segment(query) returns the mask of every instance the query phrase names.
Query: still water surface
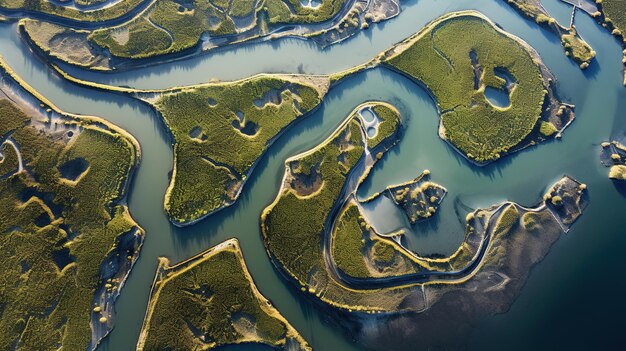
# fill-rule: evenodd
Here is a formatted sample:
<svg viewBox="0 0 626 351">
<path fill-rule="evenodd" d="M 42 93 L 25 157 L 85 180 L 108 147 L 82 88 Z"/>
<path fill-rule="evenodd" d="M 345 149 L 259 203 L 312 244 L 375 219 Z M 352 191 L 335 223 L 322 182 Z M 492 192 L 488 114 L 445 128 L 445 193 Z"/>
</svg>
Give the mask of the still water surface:
<svg viewBox="0 0 626 351">
<path fill-rule="evenodd" d="M 303 40 L 289 39 L 230 48 L 191 59 L 122 73 L 108 74 L 69 70 L 83 79 L 142 88 L 161 88 L 205 82 L 212 78 L 236 79 L 262 72 L 332 73 L 362 63 L 423 27 L 429 21 L 447 12 L 465 9 L 478 9 L 510 32 L 522 38 L 534 46 L 559 80 L 558 92 L 565 101 L 576 105 L 576 121 L 565 131 L 563 139 L 526 150 L 483 168 L 473 167 L 437 136 L 437 116 L 434 104 L 423 90 L 402 76 L 381 68 L 357 74 L 331 90 L 320 109 L 290 129 L 264 156 L 235 205 L 191 227 L 180 229 L 170 225 L 161 207 L 172 160 L 170 141 L 159 119 L 150 108 L 133 99 L 78 87 L 59 78 L 24 46 L 13 24 L 0 24 L 0 53 L 21 77 L 65 111 L 100 116 L 128 130 L 142 145 L 142 163 L 136 174 L 129 199 L 131 214 L 148 233 L 140 256 L 116 305 L 118 313 L 115 329 L 103 343 L 101 350 L 133 350 L 139 334 L 158 257 L 166 256 L 176 263 L 233 236 L 239 238 L 250 271 L 260 289 L 316 350 L 356 350 L 363 349 L 326 320 L 325 313 L 290 287 L 273 268 L 264 250 L 258 225 L 261 210 L 274 199 L 279 187 L 285 159 L 314 146 L 328 136 L 356 105 L 373 98 L 395 104 L 401 111 L 407 127 L 401 142 L 378 164 L 358 193 L 363 198 L 394 184 L 412 179 L 425 169 L 431 170 L 432 180 L 449 189 L 439 213 L 427 223 L 415 225 L 407 236 L 407 246 L 422 254 L 454 252 L 464 236 L 462 221 L 469 208 L 484 207 L 507 199 L 529 206 L 538 202 L 546 187 L 566 173 L 589 185 L 591 204 L 570 232 L 559 240 L 543 262 L 535 267 L 524 289 L 508 313 L 484 319 L 466 342 L 471 349 L 586 348 L 626 346 L 622 336 L 626 306 L 623 297 L 626 290 L 622 257 L 626 242 L 626 188 L 607 179 L 608 170 L 599 165 L 599 143 L 610 138 L 623 139 L 625 129 L 626 89 L 622 86 L 621 49 L 615 40 L 581 12 L 576 15 L 577 29 L 598 53 L 597 61 L 584 73 L 564 56 L 558 39 L 517 15 L 502 2 L 491 0 L 422 0 L 404 2 L 403 14 L 324 51 Z M 554 0 L 544 0 L 557 18 L 567 18 L 570 9 Z M 394 213 L 383 206 L 374 212 L 381 218 L 394 218 Z M 396 226 L 379 220 L 380 225 Z M 235 348 L 249 350 L 251 346 Z"/>
</svg>

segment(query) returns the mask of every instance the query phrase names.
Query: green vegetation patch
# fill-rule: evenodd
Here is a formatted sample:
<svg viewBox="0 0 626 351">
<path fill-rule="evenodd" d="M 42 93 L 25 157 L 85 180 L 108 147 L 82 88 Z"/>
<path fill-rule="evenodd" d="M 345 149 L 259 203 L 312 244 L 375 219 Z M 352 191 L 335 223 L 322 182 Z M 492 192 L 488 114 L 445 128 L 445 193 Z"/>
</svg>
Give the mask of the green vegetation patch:
<svg viewBox="0 0 626 351">
<path fill-rule="evenodd" d="M 510 232 L 519 224 L 520 218 L 520 214 L 518 209 L 516 205 L 510 204 L 505 207 L 500 215 L 496 224 L 496 228 L 497 228 L 494 232 L 494 236 L 503 235 L 506 233 Z"/>
<path fill-rule="evenodd" d="M 524 229 L 530 232 L 535 233 L 540 233 L 544 226 L 551 221 L 554 221 L 554 218 L 546 211 L 537 211 L 539 212 L 528 211 L 522 215 L 522 222 Z"/>
<path fill-rule="evenodd" d="M 609 174 L 609 178 L 611 179 L 622 180 L 626 180 L 626 166 L 624 165 L 615 165 L 610 168 Z"/>
<path fill-rule="evenodd" d="M 352 114 L 333 135 L 315 149 L 287 161 L 288 173 L 286 178 L 297 178 L 301 172 L 306 172 L 316 165 L 323 180 L 323 187 L 313 195 L 301 197 L 288 186 L 283 189 L 272 205 L 265 209 L 262 219 L 262 228 L 268 250 L 287 269 L 291 275 L 303 285 L 308 281 L 308 277 L 322 261 L 322 232 L 331 229 L 326 227 L 326 218 L 337 200 L 349 173 L 363 155 L 365 146 L 359 119 Z"/>
<path fill-rule="evenodd" d="M 586 69 L 591 61 L 596 57 L 596 53 L 578 34 L 574 26 L 569 31 L 561 35 L 561 42 L 567 56 L 572 58 L 579 64 L 582 69 Z"/>
<path fill-rule="evenodd" d="M 226 345 L 249 343 L 259 343 L 283 350 L 311 350 L 309 345 L 287 321 L 257 289 L 247 269 L 237 239 L 231 239 L 190 259 L 171 267 L 167 259 L 162 257 L 152 289 L 150 299 L 137 350 L 211 350 Z"/>
<path fill-rule="evenodd" d="M 543 121 L 541 121 L 540 124 L 540 132 L 543 136 L 548 137 L 552 136 L 553 135 L 558 131 L 556 127 L 552 123 Z"/>
<path fill-rule="evenodd" d="M 626 2 L 619 0 L 602 0 L 598 2 L 601 8 L 601 10 L 605 17 L 605 21 L 610 22 L 615 31 L 616 30 L 618 31 L 613 34 L 618 35 L 623 37 L 623 33 L 626 28 Z"/>
<path fill-rule="evenodd" d="M 113 301 L 137 256 L 143 237 L 143 232 L 132 219 L 125 205 L 121 205 L 132 172 L 138 161 L 139 147 L 131 137 L 102 121 L 79 118 L 55 119 L 54 126 L 50 127 L 30 110 L 25 110 L 6 99 L 0 97 L 0 140 L 4 140 L 2 151 L 4 158 L 0 165 L 3 175 L 0 179 L 0 247 L 0 260 L 3 274 L 0 279 L 0 350 L 57 350 L 61 344 L 64 349 L 78 350 L 93 349 L 112 327 Z M 110 264 L 116 268 L 103 270 L 104 266 Z"/>
<path fill-rule="evenodd" d="M 249 174 L 258 160 L 277 136 L 300 116 L 309 112 L 319 105 L 326 90 L 315 83 L 293 76 L 256 76 L 239 82 L 197 86 L 165 92 L 152 103 L 163 118 L 173 136 L 175 164 L 171 182 L 166 196 L 165 207 L 171 219 L 180 224 L 188 224 L 234 202 Z"/>
<path fill-rule="evenodd" d="M 542 107 L 546 94 L 540 66 L 534 52 L 519 40 L 497 29 L 494 25 L 483 18 L 473 15 L 460 15 L 436 22 L 406 42 L 404 47 L 384 60 L 387 64 L 420 82 L 430 90 L 437 102 L 441 117 L 441 135 L 470 159 L 480 163 L 486 163 L 497 159 L 519 145 L 530 135 L 542 114 Z M 514 88 L 509 90 L 510 106 L 503 108 L 494 106 L 485 98 L 484 90 L 488 85 L 498 89 L 506 83 L 504 75 L 513 79 Z"/>
<path fill-rule="evenodd" d="M 386 103 L 378 103 L 371 107 L 379 121 L 377 128 L 376 135 L 368 141 L 368 146 L 372 149 L 376 148 L 382 141 L 387 139 L 399 130 L 401 124 L 400 113 L 394 106 Z"/>
<path fill-rule="evenodd" d="M 446 259 L 431 259 L 418 256 L 409 252 L 389 236 L 382 236 L 376 232 L 359 209 L 355 200 L 350 200 L 345 206 L 339 216 L 332 233 L 331 244 L 331 255 L 337 268 L 343 273 L 348 276 L 361 279 L 398 277 L 425 271 L 446 271 L 450 269 L 450 262 L 455 260 L 455 255 Z M 404 235 L 401 231 L 392 235 Z"/>
<path fill-rule="evenodd" d="M 351 204 L 342 212 L 334 229 L 332 243 L 332 254 L 336 265 L 341 271 L 350 276 L 357 277 L 370 277 L 371 275 L 365 261 L 365 240 L 362 226 L 359 220 L 360 212 L 356 204 Z"/>
</svg>

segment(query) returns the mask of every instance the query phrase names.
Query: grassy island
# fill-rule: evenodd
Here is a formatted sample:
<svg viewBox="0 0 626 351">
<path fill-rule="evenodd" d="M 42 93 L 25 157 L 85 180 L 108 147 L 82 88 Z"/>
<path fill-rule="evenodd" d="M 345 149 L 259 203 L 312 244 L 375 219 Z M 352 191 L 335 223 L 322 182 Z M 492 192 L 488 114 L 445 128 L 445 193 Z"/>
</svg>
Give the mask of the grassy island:
<svg viewBox="0 0 626 351">
<path fill-rule="evenodd" d="M 239 195 L 243 185 L 259 159 L 279 134 L 299 117 L 309 112 L 318 106 L 326 92 L 325 80 L 318 81 L 296 76 L 262 75 L 236 82 L 211 84 L 162 92 L 158 97 L 150 100 L 165 122 L 173 137 L 175 162 L 171 181 L 165 199 L 165 209 L 172 220 L 179 225 L 188 224 L 233 203 Z"/>
<path fill-rule="evenodd" d="M 321 303 L 337 308 L 360 324 L 367 315 L 374 314 L 383 319 L 381 334 L 393 323 L 405 323 L 407 318 L 416 323 L 418 329 L 432 322 L 461 323 L 478 316 L 505 311 L 523 284 L 532 266 L 543 258 L 552 244 L 582 213 L 586 205 L 585 186 L 566 176 L 548 190 L 545 201 L 530 209 L 510 202 L 471 212 L 466 219 L 466 238 L 458 251 L 448 257 L 434 259 L 420 257 L 404 248 L 389 236 L 382 236 L 375 232 L 361 212 L 354 196 L 356 189 L 379 157 L 372 158 L 365 127 L 359 113 L 353 113 L 328 138 L 315 148 L 287 160 L 283 183 L 274 202 L 265 209 L 261 218 L 261 227 L 266 249 L 276 267 L 288 276 L 299 289 Z M 399 133 L 392 133 L 376 149 L 383 154 L 397 142 Z M 550 196 L 562 196 L 557 209 L 552 203 Z M 301 184 L 313 184 L 314 188 L 303 191 Z M 460 319 L 453 311 L 462 311 Z"/>
<path fill-rule="evenodd" d="M 198 255 L 171 267 L 167 258 L 161 258 L 151 292 L 149 304 L 137 348 L 138 351 L 159 350 L 212 350 L 227 345 L 250 343 L 267 345 L 280 350 L 290 350 L 311 351 L 310 346 L 288 322 L 257 289 L 247 269 L 237 239 L 230 239 Z"/>
<path fill-rule="evenodd" d="M 613 35 L 618 41 L 622 47 L 623 51 L 622 64 L 626 69 L 626 38 L 624 34 L 626 30 L 626 3 L 621 0 L 591 0 L 587 1 L 569 0 L 560 0 L 563 2 L 572 5 L 575 11 L 580 11 L 584 12 L 590 16 L 601 26 Z M 578 51 L 584 54 L 586 50 L 577 46 L 576 43 L 572 43 L 568 37 L 562 36 L 562 41 L 566 49 L 566 54 L 575 58 Z M 535 0 L 510 0 L 516 2 L 537 1 Z M 623 70 L 624 76 L 624 85 L 626 85 L 626 70 Z M 589 65 L 583 62 L 580 68 L 585 68 Z M 567 44 L 571 44 L 571 50 L 568 50 Z"/>
<path fill-rule="evenodd" d="M 485 18 L 471 13 L 462 13 L 443 18 L 432 23 L 415 35 L 384 54 L 384 63 L 423 84 L 432 94 L 437 103 L 441 116 L 440 135 L 447 140 L 469 159 L 477 163 L 486 163 L 497 159 L 527 143 L 536 133 L 542 118 L 544 102 L 548 99 L 549 80 L 544 75 L 537 53 L 520 40 L 500 30 Z M 498 89 L 508 94 L 509 106 L 496 106 L 487 99 L 485 92 L 487 88 Z"/>
<path fill-rule="evenodd" d="M 369 23 L 378 22 L 396 16 L 400 11 L 400 5 L 394 0 L 384 0 L 374 3 L 339 0 L 326 0 L 310 3 L 299 0 L 228 1 L 216 0 L 201 1 L 161 0 L 144 0 L 147 7 L 122 23 L 85 30 L 75 29 L 80 27 L 49 23 L 37 17 L 20 21 L 21 31 L 37 49 L 52 58 L 71 64 L 95 70 L 113 70 L 120 66 L 139 66 L 146 63 L 140 60 L 160 57 L 173 59 L 224 46 L 268 37 L 273 38 L 288 36 L 311 38 L 323 47 L 343 40 L 368 27 Z M 114 9 L 131 0 L 126 0 L 110 8 Z"/>
<path fill-rule="evenodd" d="M 0 59 L 0 197 L 4 203 L 0 207 L 0 260 L 3 273 L 0 279 L 0 350 L 55 350 L 61 348 L 71 350 L 93 350 L 114 326 L 114 302 L 139 253 L 144 233 L 131 217 L 125 202 L 129 182 L 140 156 L 138 143 L 124 131 L 101 119 L 64 114 L 20 80 Z"/>
</svg>

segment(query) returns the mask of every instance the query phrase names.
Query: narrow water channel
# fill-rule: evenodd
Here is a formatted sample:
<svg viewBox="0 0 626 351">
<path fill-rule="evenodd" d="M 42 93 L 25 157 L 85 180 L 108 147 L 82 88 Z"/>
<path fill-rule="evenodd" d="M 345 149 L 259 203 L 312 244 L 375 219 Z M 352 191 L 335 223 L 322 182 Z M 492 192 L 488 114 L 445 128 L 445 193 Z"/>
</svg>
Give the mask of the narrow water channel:
<svg viewBox="0 0 626 351">
<path fill-rule="evenodd" d="M 609 345 L 620 340 L 626 306 L 622 301 L 626 287 L 621 257 L 626 246 L 626 215 L 626 188 L 607 179 L 608 170 L 599 163 L 600 142 L 610 138 L 624 138 L 626 89 L 622 86 L 621 49 L 615 40 L 581 12 L 576 16 L 577 29 L 598 53 L 597 61 L 584 73 L 564 56 L 558 39 L 522 18 L 499 0 L 413 0 L 404 2 L 402 15 L 324 51 L 303 40 L 291 39 L 242 46 L 168 64 L 109 75 L 70 70 L 79 77 L 112 84 L 148 88 L 161 88 L 205 82 L 212 78 L 231 80 L 262 72 L 331 73 L 359 64 L 422 28 L 424 24 L 446 12 L 464 9 L 478 9 L 504 28 L 533 45 L 559 80 L 559 94 L 565 101 L 576 104 L 576 120 L 566 131 L 562 140 L 540 145 L 481 168 L 469 164 L 437 136 L 438 119 L 433 101 L 417 85 L 393 72 L 380 68 L 351 77 L 330 92 L 321 108 L 291 129 L 264 156 L 235 205 L 195 225 L 181 229 L 170 226 L 161 206 L 172 161 L 170 141 L 157 116 L 145 105 L 129 98 L 81 88 L 62 80 L 24 46 L 13 24 L 0 24 L 0 53 L 20 76 L 64 111 L 100 116 L 128 130 L 142 145 L 142 162 L 134 180 L 129 200 L 130 212 L 147 233 L 142 253 L 117 303 L 116 327 L 100 349 L 113 351 L 134 349 L 142 322 L 158 256 L 168 256 L 175 263 L 229 238 L 238 237 L 251 274 L 261 290 L 316 350 L 360 350 L 363 346 L 354 344 L 327 321 L 326 314 L 287 284 L 268 261 L 258 226 L 261 210 L 275 198 L 283 172 L 285 159 L 310 148 L 326 138 L 356 105 L 371 99 L 387 101 L 399 107 L 407 126 L 400 144 L 378 163 L 359 193 L 362 198 L 394 184 L 411 179 L 429 168 L 433 180 L 449 189 L 438 214 L 427 223 L 414 226 L 406 239 L 410 248 L 421 254 L 453 252 L 464 238 L 462 221 L 469 208 L 485 207 L 507 199 L 529 206 L 538 202 L 546 187 L 566 173 L 589 185 L 591 203 L 582 217 L 533 271 L 527 284 L 508 313 L 489 318 L 476 327 L 469 346 L 478 349 L 525 349 L 546 345 L 559 348 Z M 580 335 L 587 342 L 595 339 L 599 344 L 585 345 L 571 335 Z"/>
</svg>

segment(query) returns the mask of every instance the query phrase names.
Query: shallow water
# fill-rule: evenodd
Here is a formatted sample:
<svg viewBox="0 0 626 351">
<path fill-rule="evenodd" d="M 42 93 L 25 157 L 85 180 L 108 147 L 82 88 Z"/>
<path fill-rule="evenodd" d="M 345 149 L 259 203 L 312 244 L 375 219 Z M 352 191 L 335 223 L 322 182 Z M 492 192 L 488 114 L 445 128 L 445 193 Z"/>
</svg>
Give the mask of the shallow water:
<svg viewBox="0 0 626 351">
<path fill-rule="evenodd" d="M 626 288 L 621 267 L 622 248 L 626 247 L 625 224 L 626 188 L 607 179 L 608 170 L 599 163 L 600 142 L 610 138 L 623 138 L 626 125 L 622 112 L 626 106 L 626 90 L 622 85 L 620 45 L 583 13 L 576 14 L 578 32 L 597 50 L 597 61 L 584 73 L 564 56 L 558 39 L 517 15 L 501 1 L 422 0 L 405 2 L 402 15 L 324 51 L 312 43 L 296 39 L 241 46 L 169 64 L 112 75 L 70 70 L 81 77 L 111 84 L 150 88 L 159 88 L 205 82 L 214 77 L 225 80 L 245 77 L 260 72 L 332 73 L 359 64 L 415 32 L 432 19 L 452 10 L 478 9 L 512 33 L 523 38 L 536 48 L 559 81 L 559 94 L 565 101 L 576 104 L 576 120 L 565 132 L 562 141 L 546 143 L 508 157 L 482 169 L 469 164 L 437 136 L 438 121 L 435 106 L 426 92 L 405 78 L 381 68 L 354 75 L 332 90 L 320 109 L 289 130 L 264 156 L 235 205 L 191 227 L 181 229 L 170 226 L 161 207 L 172 160 L 170 141 L 159 120 L 149 107 L 129 98 L 77 87 L 57 77 L 21 43 L 14 25 L 0 23 L 0 53 L 22 78 L 65 111 L 102 116 L 132 133 L 142 145 L 142 164 L 135 176 L 129 201 L 131 213 L 148 234 L 140 257 L 117 303 L 117 325 L 100 349 L 113 351 L 133 349 L 139 333 L 158 256 L 168 256 L 175 263 L 231 237 L 238 237 L 249 268 L 259 288 L 316 350 L 354 350 L 363 349 L 326 321 L 329 317 L 284 281 L 269 262 L 262 243 L 258 223 L 261 210 L 275 198 L 282 177 L 285 159 L 308 149 L 325 139 L 353 108 L 370 98 L 391 102 L 402 112 L 406 127 L 401 143 L 378 163 L 358 193 L 363 199 L 387 186 L 410 180 L 429 168 L 432 180 L 449 189 L 437 215 L 426 223 L 415 225 L 407 235 L 407 246 L 421 254 L 453 252 L 464 238 L 462 221 L 470 208 L 484 207 L 506 199 L 530 206 L 539 201 L 545 189 L 566 172 L 588 185 L 591 202 L 581 219 L 558 241 L 544 261 L 534 268 L 527 284 L 508 313 L 488 318 L 479 324 L 467 344 L 474 349 L 527 349 L 532 347 L 571 348 L 623 346 L 623 318 L 626 308 L 623 298 Z M 381 209 L 382 219 L 388 213 Z"/>
<path fill-rule="evenodd" d="M 507 108 L 510 104 L 510 99 L 508 93 L 501 89 L 491 87 L 487 86 L 484 93 L 487 100 L 494 106 L 502 108 Z"/>
<path fill-rule="evenodd" d="M 571 19 L 572 14 L 573 6 L 564 2 L 560 0 L 541 0 L 542 4 L 549 14 L 556 19 L 558 23 L 565 27 L 569 27 Z"/>
</svg>

